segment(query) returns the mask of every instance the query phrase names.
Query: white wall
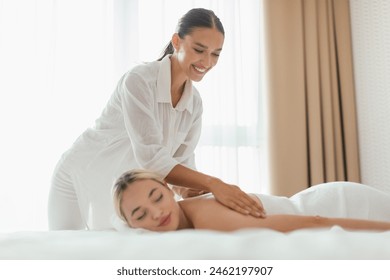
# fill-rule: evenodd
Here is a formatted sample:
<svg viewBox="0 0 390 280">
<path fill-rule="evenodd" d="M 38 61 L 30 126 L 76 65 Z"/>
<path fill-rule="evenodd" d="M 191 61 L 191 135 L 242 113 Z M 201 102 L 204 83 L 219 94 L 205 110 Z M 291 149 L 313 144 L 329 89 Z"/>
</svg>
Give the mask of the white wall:
<svg viewBox="0 0 390 280">
<path fill-rule="evenodd" d="M 357 102 L 360 156 L 362 177 L 363 184 L 370 185 L 390 192 L 390 1 L 386 0 L 350 0 L 354 65 Z"/>
</svg>

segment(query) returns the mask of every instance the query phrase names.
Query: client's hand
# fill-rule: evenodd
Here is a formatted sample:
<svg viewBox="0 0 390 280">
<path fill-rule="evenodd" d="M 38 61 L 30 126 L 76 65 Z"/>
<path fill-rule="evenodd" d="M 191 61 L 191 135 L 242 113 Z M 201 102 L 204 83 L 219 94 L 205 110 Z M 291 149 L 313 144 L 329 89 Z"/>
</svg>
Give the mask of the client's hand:
<svg viewBox="0 0 390 280">
<path fill-rule="evenodd" d="M 188 198 L 198 196 L 207 193 L 206 191 L 189 188 L 177 186 L 172 186 L 172 189 L 175 193 L 183 198 Z"/>
<path fill-rule="evenodd" d="M 246 193 L 241 190 L 238 186 L 227 184 L 220 180 L 216 178 L 214 178 L 213 182 L 210 183 L 210 190 L 214 195 L 217 201 L 218 201 L 229 208 L 246 215 L 250 214 L 255 217 L 259 217 L 263 218 L 267 216 L 266 215 L 264 208 L 260 200 L 257 202 L 250 196 Z"/>
</svg>

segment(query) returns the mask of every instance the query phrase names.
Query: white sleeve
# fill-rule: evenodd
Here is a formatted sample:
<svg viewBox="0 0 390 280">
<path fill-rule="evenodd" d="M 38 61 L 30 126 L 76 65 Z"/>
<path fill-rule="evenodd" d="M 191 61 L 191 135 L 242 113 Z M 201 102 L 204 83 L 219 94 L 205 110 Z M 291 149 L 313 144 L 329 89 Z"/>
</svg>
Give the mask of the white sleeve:
<svg viewBox="0 0 390 280">
<path fill-rule="evenodd" d="M 130 138 L 136 161 L 141 168 L 152 170 L 165 177 L 172 169 L 176 165 L 180 163 L 170 156 L 169 152 L 163 144 L 163 136 L 161 131 L 159 122 L 156 120 L 154 112 L 156 104 L 154 94 L 149 86 L 139 75 L 134 74 L 130 74 L 122 83 L 119 88 L 124 121 L 127 133 Z"/>
<path fill-rule="evenodd" d="M 196 170 L 195 158 L 195 154 L 194 152 L 199 140 L 201 134 L 202 124 L 202 115 L 203 109 L 202 104 L 200 99 L 200 102 L 194 106 L 196 111 L 196 115 L 194 120 L 188 133 L 186 136 L 184 141 L 175 152 L 174 157 L 176 159 L 182 164 L 192 169 Z"/>
</svg>

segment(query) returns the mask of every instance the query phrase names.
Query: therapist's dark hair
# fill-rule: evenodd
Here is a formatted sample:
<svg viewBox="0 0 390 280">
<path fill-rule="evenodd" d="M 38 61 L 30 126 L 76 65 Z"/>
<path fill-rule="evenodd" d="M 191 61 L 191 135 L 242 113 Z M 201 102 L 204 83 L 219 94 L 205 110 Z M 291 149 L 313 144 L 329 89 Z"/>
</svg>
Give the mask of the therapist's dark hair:
<svg viewBox="0 0 390 280">
<path fill-rule="evenodd" d="M 225 35 L 224 29 L 222 24 L 219 18 L 215 14 L 212 10 L 201 8 L 195 8 L 188 11 L 179 21 L 176 28 L 176 31 L 182 40 L 186 35 L 191 34 L 194 28 L 206 27 L 207 28 L 215 28 L 224 35 Z M 170 41 L 165 48 L 161 57 L 157 60 L 159 61 L 169 54 L 173 54 L 174 50 L 173 46 Z"/>
</svg>

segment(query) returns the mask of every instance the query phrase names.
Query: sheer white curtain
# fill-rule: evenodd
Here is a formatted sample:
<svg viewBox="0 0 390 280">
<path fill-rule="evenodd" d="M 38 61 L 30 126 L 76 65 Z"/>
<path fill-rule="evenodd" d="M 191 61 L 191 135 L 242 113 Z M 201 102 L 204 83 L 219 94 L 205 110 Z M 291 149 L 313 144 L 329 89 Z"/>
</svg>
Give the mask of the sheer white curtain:
<svg viewBox="0 0 390 280">
<path fill-rule="evenodd" d="M 199 170 L 218 176 L 227 181 L 238 184 L 248 192 L 262 192 L 261 142 L 260 57 L 260 9 L 258 0 L 161 1 L 143 0 L 0 0 L 0 122 L 1 127 L 0 164 L 1 168 L 0 203 L 0 231 L 23 230 L 43 230 L 47 228 L 46 214 L 47 198 L 52 171 L 60 156 L 83 130 L 93 124 L 94 120 L 100 113 L 121 75 L 137 62 L 156 60 L 174 31 L 178 18 L 192 7 L 212 8 L 224 23 L 226 34 L 225 44 L 218 66 L 197 86 L 204 100 L 204 128 L 200 145 L 197 151 L 197 165 Z"/>
</svg>

